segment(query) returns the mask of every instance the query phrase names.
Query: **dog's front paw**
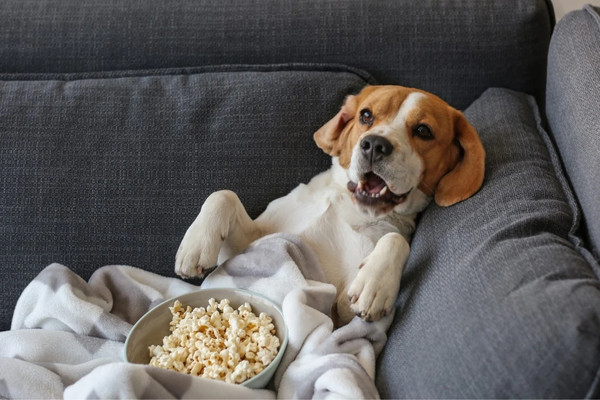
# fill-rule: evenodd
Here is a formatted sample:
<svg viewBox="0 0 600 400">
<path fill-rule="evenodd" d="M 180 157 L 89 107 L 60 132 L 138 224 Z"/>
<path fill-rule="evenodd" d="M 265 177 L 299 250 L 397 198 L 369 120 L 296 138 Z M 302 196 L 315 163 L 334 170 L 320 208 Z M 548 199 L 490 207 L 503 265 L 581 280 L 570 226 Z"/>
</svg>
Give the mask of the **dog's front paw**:
<svg viewBox="0 0 600 400">
<path fill-rule="evenodd" d="M 218 256 L 223 240 L 218 233 L 216 235 L 201 226 L 196 228 L 193 224 L 186 233 L 180 245 L 176 255 L 175 269 L 175 273 L 183 278 L 203 277 L 206 271 L 217 265 Z"/>
<path fill-rule="evenodd" d="M 361 265 L 360 270 L 347 291 L 350 307 L 354 314 L 367 321 L 377 321 L 390 313 L 394 305 L 398 292 L 400 284 L 400 276 L 396 277 L 394 273 L 383 274 L 378 272 L 382 270 L 381 266 L 369 265 L 368 258 Z"/>
</svg>

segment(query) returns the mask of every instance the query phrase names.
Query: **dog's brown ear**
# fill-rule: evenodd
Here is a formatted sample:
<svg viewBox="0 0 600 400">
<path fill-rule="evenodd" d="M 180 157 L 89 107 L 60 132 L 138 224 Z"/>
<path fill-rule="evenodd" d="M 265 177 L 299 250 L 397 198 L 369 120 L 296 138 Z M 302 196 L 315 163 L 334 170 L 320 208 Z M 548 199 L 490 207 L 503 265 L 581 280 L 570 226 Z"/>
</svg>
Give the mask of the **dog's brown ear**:
<svg viewBox="0 0 600 400">
<path fill-rule="evenodd" d="M 455 138 L 463 149 L 463 155 L 454 168 L 443 177 L 439 182 L 435 192 L 435 202 L 441 206 L 450 206 L 468 198 L 477 192 L 481 187 L 483 183 L 485 166 L 485 151 L 475 128 L 471 125 L 460 111 L 455 110 L 454 120 Z"/>
<path fill-rule="evenodd" d="M 315 132 L 313 137 L 318 147 L 322 149 L 326 153 L 332 156 L 339 156 L 340 151 L 339 146 L 336 145 L 343 130 L 349 121 L 353 119 L 356 111 L 356 98 L 352 94 L 346 97 L 344 104 L 339 112 L 329 121 L 318 130 Z"/>
</svg>

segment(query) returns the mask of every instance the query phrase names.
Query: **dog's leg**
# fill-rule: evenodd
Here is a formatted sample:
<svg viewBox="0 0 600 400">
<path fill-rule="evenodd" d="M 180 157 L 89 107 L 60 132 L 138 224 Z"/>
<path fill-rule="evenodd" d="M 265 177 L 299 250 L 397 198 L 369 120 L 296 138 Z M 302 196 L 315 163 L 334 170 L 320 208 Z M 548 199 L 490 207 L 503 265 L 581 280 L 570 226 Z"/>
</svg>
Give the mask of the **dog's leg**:
<svg viewBox="0 0 600 400">
<path fill-rule="evenodd" d="M 376 321 L 388 314 L 392 309 L 396 300 L 400 286 L 401 276 L 408 257 L 410 248 L 405 238 L 397 233 L 388 233 L 379 239 L 373 251 L 364 259 L 359 268 L 359 272 L 351 284 L 347 293 L 351 310 L 360 317 L 368 321 Z"/>
<path fill-rule="evenodd" d="M 237 195 L 231 191 L 223 190 L 211 194 L 204 203 L 198 216 L 188 229 L 179 247 L 176 257 L 175 272 L 184 278 L 195 277 L 202 277 L 206 270 L 216 266 L 222 249 L 222 256 L 230 257 L 242 251 L 253 241 L 262 236 L 261 231 L 257 225 L 248 215 Z"/>
</svg>

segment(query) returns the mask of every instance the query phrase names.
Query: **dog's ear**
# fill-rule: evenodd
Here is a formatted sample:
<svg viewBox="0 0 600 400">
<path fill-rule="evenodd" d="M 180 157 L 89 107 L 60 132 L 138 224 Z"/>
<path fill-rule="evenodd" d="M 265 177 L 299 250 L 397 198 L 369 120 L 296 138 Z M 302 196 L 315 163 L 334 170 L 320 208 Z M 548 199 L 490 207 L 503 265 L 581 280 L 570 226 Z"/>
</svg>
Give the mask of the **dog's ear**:
<svg viewBox="0 0 600 400">
<path fill-rule="evenodd" d="M 441 206 L 450 206 L 468 198 L 477 192 L 483 184 L 485 165 L 485 151 L 475 128 L 471 125 L 460 111 L 455 110 L 454 121 L 455 138 L 462 149 L 462 157 L 453 169 L 446 174 L 439 182 L 435 192 L 435 202 Z"/>
<path fill-rule="evenodd" d="M 336 145 L 344 128 L 354 117 L 356 110 L 356 96 L 350 95 L 346 97 L 344 104 L 339 112 L 329 121 L 318 130 L 315 132 L 313 137 L 318 147 L 322 149 L 326 153 L 332 156 L 339 156 L 341 148 Z"/>
</svg>

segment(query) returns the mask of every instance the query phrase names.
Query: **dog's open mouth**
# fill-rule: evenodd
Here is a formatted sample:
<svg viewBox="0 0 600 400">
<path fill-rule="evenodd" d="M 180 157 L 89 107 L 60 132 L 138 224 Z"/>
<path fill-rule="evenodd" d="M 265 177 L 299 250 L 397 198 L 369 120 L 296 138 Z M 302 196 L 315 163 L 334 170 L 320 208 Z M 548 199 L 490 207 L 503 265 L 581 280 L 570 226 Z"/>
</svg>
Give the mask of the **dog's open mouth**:
<svg viewBox="0 0 600 400">
<path fill-rule="evenodd" d="M 351 181 L 347 182 L 347 187 L 354 195 L 358 201 L 366 205 L 376 205 L 382 203 L 386 203 L 396 205 L 400 204 L 405 201 L 408 195 L 412 189 L 405 193 L 400 195 L 393 193 L 382 178 L 373 172 L 368 172 L 358 183 Z"/>
</svg>

